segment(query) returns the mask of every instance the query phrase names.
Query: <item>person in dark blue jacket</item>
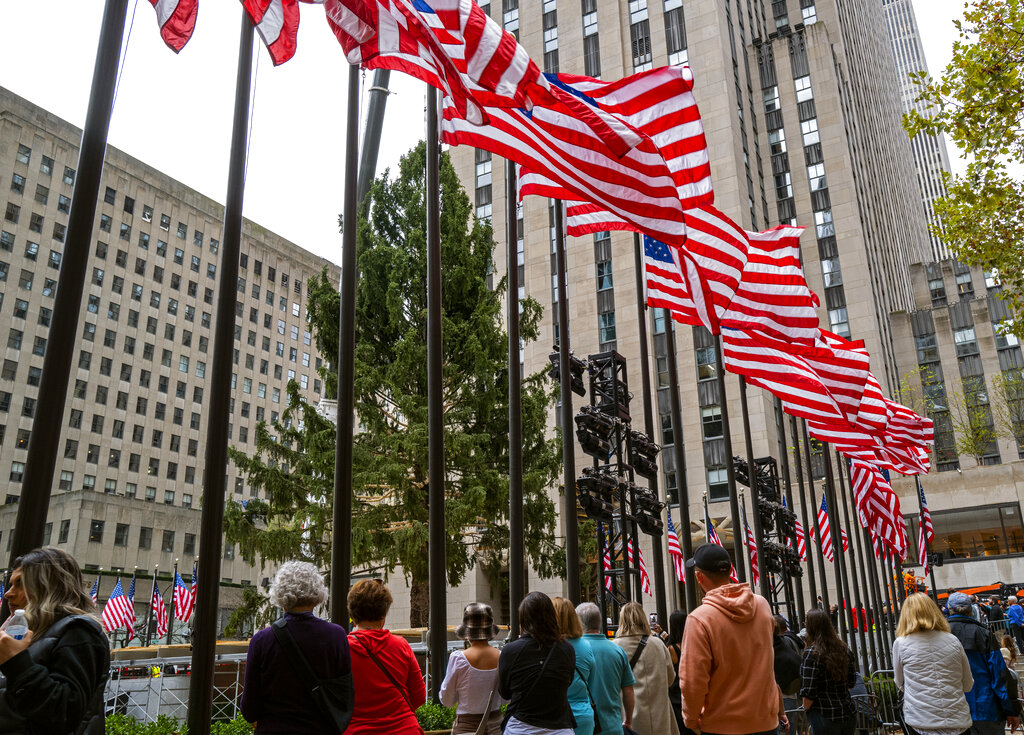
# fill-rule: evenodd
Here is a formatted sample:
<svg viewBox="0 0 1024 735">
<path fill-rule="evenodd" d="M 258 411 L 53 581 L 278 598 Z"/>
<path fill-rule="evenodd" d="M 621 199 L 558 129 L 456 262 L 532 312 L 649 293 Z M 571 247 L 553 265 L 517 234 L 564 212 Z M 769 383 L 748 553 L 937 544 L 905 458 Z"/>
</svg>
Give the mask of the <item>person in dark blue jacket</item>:
<svg viewBox="0 0 1024 735">
<path fill-rule="evenodd" d="M 971 598 L 962 593 L 952 593 L 946 603 L 950 612 L 948 620 L 951 631 L 960 641 L 966 653 L 974 680 L 974 686 L 966 696 L 977 735 L 1003 735 L 1007 721 L 1014 730 L 1019 726 L 1017 702 L 1011 702 L 1002 674 L 1006 667 L 999 649 L 986 625 L 973 618 Z"/>
</svg>

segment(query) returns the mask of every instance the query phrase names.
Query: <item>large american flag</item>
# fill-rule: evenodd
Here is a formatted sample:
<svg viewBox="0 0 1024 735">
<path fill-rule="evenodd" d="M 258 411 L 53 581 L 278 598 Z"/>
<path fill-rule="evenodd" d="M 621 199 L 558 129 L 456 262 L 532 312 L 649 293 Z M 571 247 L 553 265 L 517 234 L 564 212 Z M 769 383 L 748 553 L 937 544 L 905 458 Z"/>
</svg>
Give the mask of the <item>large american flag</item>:
<svg viewBox="0 0 1024 735">
<path fill-rule="evenodd" d="M 640 548 L 637 557 L 641 583 L 641 587 L 644 593 L 653 597 L 649 578 L 644 558 Z M 628 538 L 627 545 L 628 560 L 631 567 L 634 563 L 634 543 L 632 538 Z"/>
<path fill-rule="evenodd" d="M 177 53 L 183 48 L 190 38 L 193 32 L 196 20 L 198 7 L 198 0 L 149 0 L 155 10 L 160 34 L 167 46 Z"/>
<path fill-rule="evenodd" d="M 194 608 L 194 600 L 192 594 L 186 586 L 179 573 L 176 571 L 172 598 L 175 617 L 182 622 L 187 622 L 191 616 Z"/>
<path fill-rule="evenodd" d="M 548 82 L 512 33 L 505 31 L 471 0 L 350 0 L 327 0 L 325 4 L 328 23 L 344 49 L 350 64 L 361 64 L 365 68 L 387 68 L 408 74 L 442 90 L 460 115 L 473 124 L 482 124 L 489 115 L 484 106 L 530 108 L 535 101 L 548 98 Z"/>
<path fill-rule="evenodd" d="M 924 570 L 925 575 L 929 572 L 928 553 L 928 548 L 934 541 L 934 529 L 923 488 L 919 480 L 917 484 L 920 501 L 919 534 L 918 542 L 919 554 L 919 560 Z"/>
<path fill-rule="evenodd" d="M 679 539 L 670 512 L 666 515 L 668 516 L 667 535 L 668 551 L 672 561 L 676 577 L 679 582 L 685 582 L 685 560 L 681 548 Z"/>
<path fill-rule="evenodd" d="M 124 594 L 121 580 L 119 577 L 103 609 L 101 617 L 104 630 L 108 633 L 126 625 L 130 628 L 134 620 L 134 612 L 132 600 Z"/>
<path fill-rule="evenodd" d="M 751 565 L 752 577 L 754 585 L 759 584 L 759 562 L 755 537 L 746 521 L 744 521 L 746 533 L 746 541 Z"/>
<path fill-rule="evenodd" d="M 154 583 L 150 606 L 154 616 L 156 624 L 156 637 L 158 640 L 165 637 L 167 634 L 169 623 L 168 611 L 157 582 L 154 575 Z"/>
<path fill-rule="evenodd" d="M 902 556 L 907 545 L 906 535 L 899 498 L 892 489 L 885 474 L 874 464 L 858 459 L 849 459 L 851 484 L 858 517 L 862 526 L 868 530 L 874 539 L 879 539 Z"/>
</svg>

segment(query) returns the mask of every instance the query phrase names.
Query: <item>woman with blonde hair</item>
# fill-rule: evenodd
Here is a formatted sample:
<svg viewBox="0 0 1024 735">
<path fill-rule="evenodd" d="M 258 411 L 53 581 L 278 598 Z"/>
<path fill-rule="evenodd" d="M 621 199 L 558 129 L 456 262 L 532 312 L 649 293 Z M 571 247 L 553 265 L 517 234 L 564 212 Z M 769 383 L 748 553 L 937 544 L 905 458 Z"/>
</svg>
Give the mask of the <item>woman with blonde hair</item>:
<svg viewBox="0 0 1024 735">
<path fill-rule="evenodd" d="M 968 659 L 962 644 L 950 631 L 949 625 L 936 604 L 926 594 L 916 593 L 908 596 L 902 608 L 897 628 L 897 638 L 893 647 L 893 660 L 896 685 L 904 692 L 904 719 L 911 732 L 926 735 L 933 733 L 968 732 L 973 724 L 965 693 L 971 691 L 974 681 Z"/>
<path fill-rule="evenodd" d="M 576 653 L 575 672 L 572 683 L 567 692 L 569 703 L 576 721 L 573 735 L 594 735 L 594 711 L 593 698 L 590 690 L 592 674 L 597 664 L 589 643 L 583 637 L 582 625 L 572 603 L 567 599 L 560 597 L 553 597 L 552 602 L 554 606 L 559 629 Z"/>
<path fill-rule="evenodd" d="M 109 644 L 96 615 L 96 607 L 86 591 L 80 568 L 74 558 L 62 550 L 48 547 L 34 550 L 15 560 L 6 597 L 10 608 L 24 610 L 30 632 L 18 639 L 0 631 L 0 670 L 6 679 L 6 688 L 0 691 L 0 732 L 38 733 L 103 732 L 103 690 L 109 674 Z"/>
<path fill-rule="evenodd" d="M 635 680 L 632 728 L 640 735 L 678 735 L 679 731 L 669 698 L 669 689 L 675 679 L 676 673 L 669 651 L 660 638 L 652 635 L 647 616 L 639 603 L 631 602 L 622 607 L 614 642 L 624 650 L 628 657 Z"/>
</svg>

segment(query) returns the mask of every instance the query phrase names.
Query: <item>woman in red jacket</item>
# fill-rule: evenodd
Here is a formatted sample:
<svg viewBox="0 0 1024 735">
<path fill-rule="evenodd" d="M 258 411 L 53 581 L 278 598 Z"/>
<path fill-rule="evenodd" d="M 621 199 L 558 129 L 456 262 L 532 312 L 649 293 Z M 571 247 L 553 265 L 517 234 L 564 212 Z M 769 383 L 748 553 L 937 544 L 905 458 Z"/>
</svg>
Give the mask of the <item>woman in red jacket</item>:
<svg viewBox="0 0 1024 735">
<path fill-rule="evenodd" d="M 348 594 L 348 607 L 355 629 L 349 638 L 355 696 L 354 714 L 345 735 L 364 735 L 387 733 L 397 735 L 419 735 L 422 731 L 415 716 L 415 710 L 426 701 L 425 683 L 419 666 L 408 642 L 385 629 L 385 618 L 393 600 L 391 593 L 380 580 L 361 580 L 354 585 Z"/>
</svg>

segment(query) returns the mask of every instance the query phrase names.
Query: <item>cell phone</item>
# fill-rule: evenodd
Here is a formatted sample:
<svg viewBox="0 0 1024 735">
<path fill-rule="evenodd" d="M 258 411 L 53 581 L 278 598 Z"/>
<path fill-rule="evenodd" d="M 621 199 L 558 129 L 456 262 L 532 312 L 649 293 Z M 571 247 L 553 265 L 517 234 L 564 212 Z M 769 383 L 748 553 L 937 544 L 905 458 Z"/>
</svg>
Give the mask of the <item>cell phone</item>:
<svg viewBox="0 0 1024 735">
<path fill-rule="evenodd" d="M 651 624 L 653 625 L 657 625 L 658 621 L 657 617 L 657 613 L 650 613 L 649 618 Z"/>
</svg>

